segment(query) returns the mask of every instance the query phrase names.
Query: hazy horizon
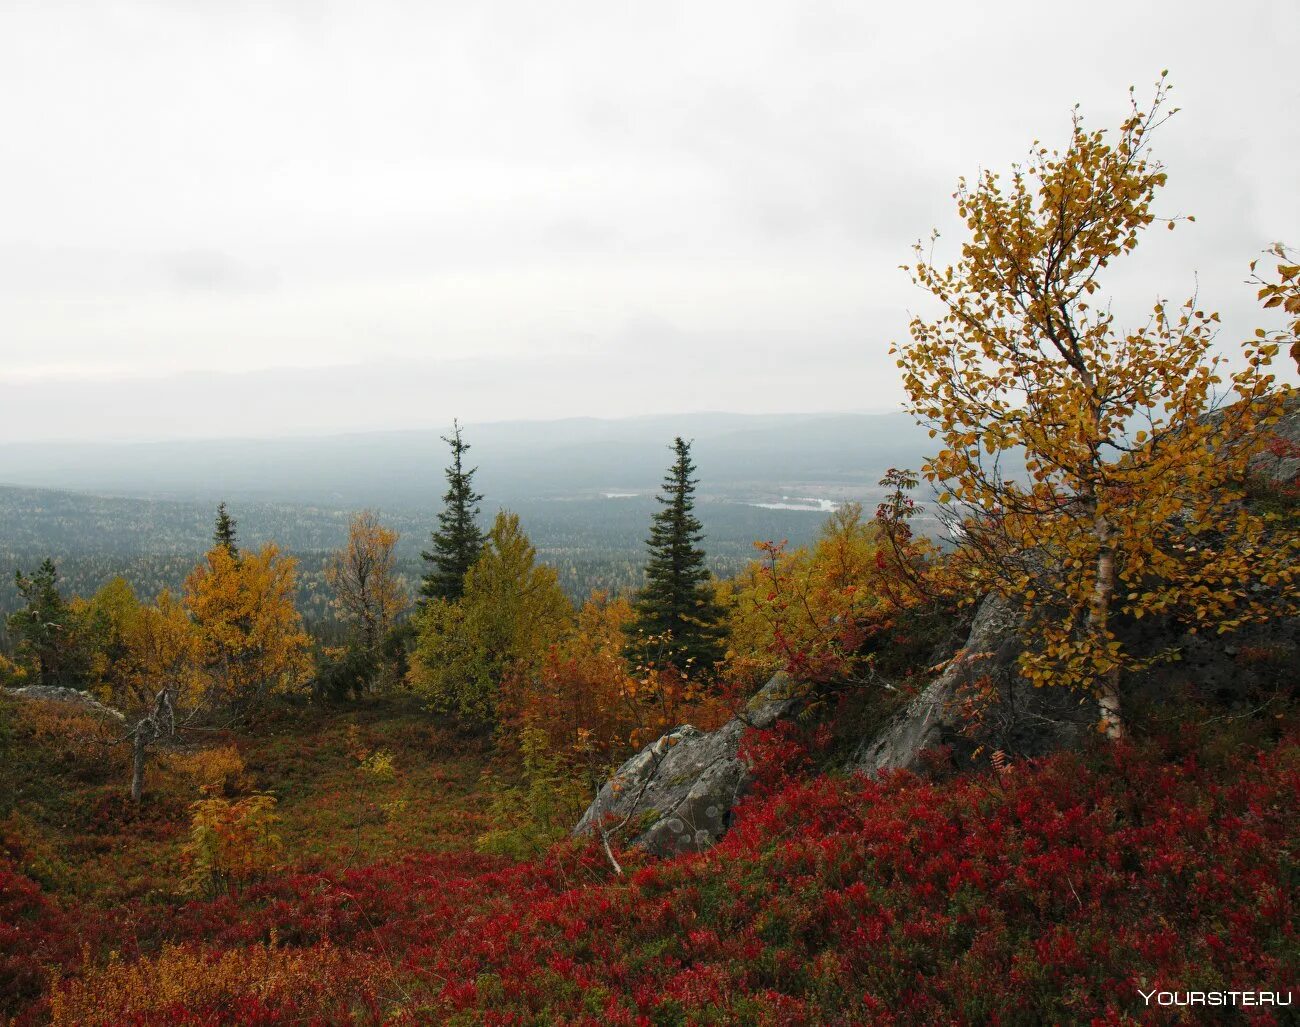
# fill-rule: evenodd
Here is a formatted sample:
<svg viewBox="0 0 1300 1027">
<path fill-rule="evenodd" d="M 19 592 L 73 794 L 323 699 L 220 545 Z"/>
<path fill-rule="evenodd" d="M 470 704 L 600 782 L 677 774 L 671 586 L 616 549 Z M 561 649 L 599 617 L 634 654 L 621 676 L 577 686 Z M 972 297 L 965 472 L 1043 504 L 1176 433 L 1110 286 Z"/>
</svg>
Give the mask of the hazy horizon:
<svg viewBox="0 0 1300 1027">
<path fill-rule="evenodd" d="M 296 441 L 409 435 L 438 436 L 449 434 L 455 422 L 471 434 L 475 429 L 538 425 L 553 426 L 571 423 L 624 424 L 663 422 L 682 422 L 682 432 L 691 433 L 690 425 L 702 419 L 716 418 L 760 421 L 765 419 L 798 421 L 850 417 L 905 417 L 910 421 L 915 420 L 900 407 L 894 408 L 745 411 L 701 408 L 618 415 L 553 413 L 529 417 L 507 417 L 467 420 L 451 411 L 445 418 L 430 413 L 422 422 L 404 425 L 366 426 L 287 424 L 277 431 L 239 430 L 246 423 L 243 417 L 229 426 L 231 430 L 217 434 L 187 434 L 183 431 L 153 436 L 145 434 L 112 435 L 102 432 L 82 435 L 60 434 L 57 427 L 47 436 L 0 437 L 0 447 L 84 446 L 143 447 L 174 444 L 179 445 L 229 442 Z"/>
<path fill-rule="evenodd" d="M 658 491 L 675 434 L 691 439 L 703 496 L 769 502 L 794 488 L 803 495 L 839 499 L 874 496 L 877 483 L 889 466 L 917 467 L 931 447 L 927 432 L 904 413 L 743 414 L 701 413 L 607 419 L 586 417 L 462 423 L 481 490 L 492 499 L 593 497 L 605 493 Z M 435 505 L 444 488 L 447 425 L 409 430 L 147 441 L 0 441 L 0 485 L 76 490 L 121 495 L 233 498 L 238 496 L 352 506 Z"/>
</svg>

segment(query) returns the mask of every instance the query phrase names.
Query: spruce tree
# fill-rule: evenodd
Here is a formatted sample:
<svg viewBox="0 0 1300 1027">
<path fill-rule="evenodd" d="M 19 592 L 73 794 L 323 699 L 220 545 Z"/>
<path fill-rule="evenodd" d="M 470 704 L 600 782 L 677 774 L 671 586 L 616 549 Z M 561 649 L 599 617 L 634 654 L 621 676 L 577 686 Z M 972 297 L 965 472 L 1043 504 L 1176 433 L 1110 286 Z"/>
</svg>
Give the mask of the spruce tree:
<svg viewBox="0 0 1300 1027">
<path fill-rule="evenodd" d="M 218 506 L 213 537 L 214 546 L 224 547 L 234 559 L 239 557 L 236 530 L 236 521 L 228 513 L 226 504 L 223 500 Z"/>
<path fill-rule="evenodd" d="M 441 598 L 451 601 L 459 599 L 463 593 L 465 576 L 482 553 L 485 537 L 478 524 L 479 502 L 484 498 L 473 490 L 472 481 L 476 468 L 465 470 L 463 457 L 471 446 L 464 442 L 458 422 L 453 421 L 453 436 L 442 438 L 451 447 L 452 461 L 446 470 L 448 489 L 444 496 L 444 507 L 438 516 L 439 528 L 431 534 L 432 550 L 422 552 L 422 557 L 433 566 L 423 579 L 420 594 L 423 599 Z"/>
<path fill-rule="evenodd" d="M 37 683 L 46 686 L 81 687 L 89 671 L 89 656 L 76 614 L 59 592 L 57 571 L 53 561 L 47 558 L 33 575 L 25 575 L 19 571 L 15 572 L 15 591 L 25 605 L 8 617 L 7 625 L 16 641 L 19 658 L 31 664 Z"/>
<path fill-rule="evenodd" d="M 628 629 L 634 655 L 648 663 L 673 667 L 684 673 L 699 671 L 709 672 L 722 657 L 722 611 L 715 597 L 704 562 L 702 525 L 693 513 L 694 467 L 690 457 L 690 444 L 677 436 L 673 446 L 677 458 L 664 479 L 663 494 L 656 498 L 663 507 L 652 517 L 645 585 L 634 599 L 635 616 Z"/>
</svg>

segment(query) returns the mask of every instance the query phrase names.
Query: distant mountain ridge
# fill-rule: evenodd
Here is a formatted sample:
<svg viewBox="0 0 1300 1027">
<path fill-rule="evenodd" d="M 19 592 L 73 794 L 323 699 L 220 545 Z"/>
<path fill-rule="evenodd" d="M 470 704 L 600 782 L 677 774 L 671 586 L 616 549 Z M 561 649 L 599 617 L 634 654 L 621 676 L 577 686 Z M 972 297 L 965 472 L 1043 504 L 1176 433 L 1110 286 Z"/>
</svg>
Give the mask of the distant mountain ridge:
<svg viewBox="0 0 1300 1027">
<path fill-rule="evenodd" d="M 870 495 L 883 472 L 891 466 L 917 466 L 933 445 L 926 432 L 904 414 L 747 414 L 700 413 L 615 419 L 573 418 L 551 421 L 512 421 L 465 425 L 480 488 L 496 501 L 594 496 L 604 491 L 646 492 L 658 487 L 675 434 L 693 439 L 702 495 L 719 494 L 735 501 L 771 500 L 798 487 L 800 495 L 815 495 L 805 484 L 840 491 L 848 498 Z M 427 509 L 441 495 L 447 450 L 436 429 L 257 439 L 219 439 L 160 442 L 29 442 L 0 444 L 0 483 L 39 488 L 68 488 L 113 494 L 208 500 L 225 498 Z"/>
</svg>

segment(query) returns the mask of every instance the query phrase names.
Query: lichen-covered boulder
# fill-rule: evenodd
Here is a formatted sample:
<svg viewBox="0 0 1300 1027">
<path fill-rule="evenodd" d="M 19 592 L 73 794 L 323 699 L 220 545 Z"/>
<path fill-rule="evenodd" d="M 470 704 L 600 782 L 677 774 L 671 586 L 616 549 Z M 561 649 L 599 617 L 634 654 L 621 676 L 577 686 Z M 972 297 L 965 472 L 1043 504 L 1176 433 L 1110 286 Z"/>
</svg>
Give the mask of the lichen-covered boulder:
<svg viewBox="0 0 1300 1027">
<path fill-rule="evenodd" d="M 715 732 L 702 732 L 689 725 L 676 728 L 625 762 L 601 790 L 576 827 L 575 835 L 592 834 L 602 823 L 622 836 L 631 836 L 633 844 L 661 857 L 708 848 L 717 842 L 730 826 L 732 810 L 748 786 L 749 773 L 738 753 L 741 738 L 747 727 L 766 728 L 794 712 L 800 701 L 788 676 L 778 673 L 751 699 L 746 709 Z"/>
<path fill-rule="evenodd" d="M 88 693 L 67 687 L 38 685 L 30 685 L 25 687 L 0 689 L 5 694 L 16 699 L 20 699 L 59 702 L 78 705 L 90 712 L 122 722 L 125 718 L 122 713 L 100 702 Z"/>
</svg>

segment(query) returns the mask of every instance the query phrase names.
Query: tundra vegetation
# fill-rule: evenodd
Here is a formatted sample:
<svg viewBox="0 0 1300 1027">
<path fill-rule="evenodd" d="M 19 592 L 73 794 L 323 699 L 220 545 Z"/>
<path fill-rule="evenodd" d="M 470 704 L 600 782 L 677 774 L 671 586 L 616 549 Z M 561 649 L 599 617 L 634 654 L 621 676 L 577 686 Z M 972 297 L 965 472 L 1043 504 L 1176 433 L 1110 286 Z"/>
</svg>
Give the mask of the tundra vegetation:
<svg viewBox="0 0 1300 1027">
<path fill-rule="evenodd" d="M 1300 354 L 1300 270 L 1282 245 L 1248 268 L 1263 307 L 1284 316 L 1220 357 L 1212 311 L 1160 299 L 1137 326 L 1121 326 L 1105 296 L 1103 274 L 1162 219 L 1155 205 L 1166 176 L 1150 145 L 1170 111 L 1165 81 L 1112 132 L 1089 129 L 1077 112 L 1061 150 L 1035 143 L 1023 165 L 960 184 L 954 197 L 968 233 L 951 265 L 922 246 L 906 269 L 932 301 L 894 349 L 912 412 L 932 428 L 935 455 L 918 470 L 890 469 L 877 510 L 843 504 L 808 546 L 761 540 L 748 567 L 725 580 L 707 574 L 689 442 L 676 438 L 640 588 L 571 602 L 511 511 L 482 524 L 461 428 L 453 427 L 447 491 L 416 596 L 393 562 L 397 534 L 376 511 L 357 513 L 326 577 L 345 633 L 314 639 L 295 605 L 297 565 L 275 546 L 241 546 L 231 510 L 218 508 L 212 547 L 178 591 L 143 600 L 118 578 L 86 598 L 64 596 L 54 558 L 15 579 L 22 598 L 0 669 L 0 1020 L 19 1024 L 846 1024 L 1194 1022 L 1195 1010 L 1145 1007 L 1142 991 L 1291 989 L 1300 973 L 1296 902 L 1300 725 L 1296 702 L 1297 404 L 1273 364 Z M 940 670 L 980 655 L 962 650 L 975 606 L 992 595 L 1020 613 L 1019 681 L 1084 701 L 1097 728 L 1079 746 L 1041 756 L 1000 748 L 972 765 L 937 751 L 919 769 L 850 774 L 851 753 L 909 706 Z M 800 713 L 741 736 L 748 786 L 716 847 L 663 860 L 627 844 L 636 824 L 573 838 L 572 829 L 615 767 L 686 722 L 707 731 L 746 715 L 746 700 L 781 670 Z M 1245 690 L 1201 680 L 1178 660 L 1191 639 L 1213 645 L 1254 684 Z M 918 531 L 923 480 L 950 529 L 943 539 Z M 1282 1024 L 1285 1012 L 1264 1004 L 1231 1011 L 1243 1023 Z M 1157 667 L 1175 684 L 1161 692 L 1136 686 Z"/>
</svg>

